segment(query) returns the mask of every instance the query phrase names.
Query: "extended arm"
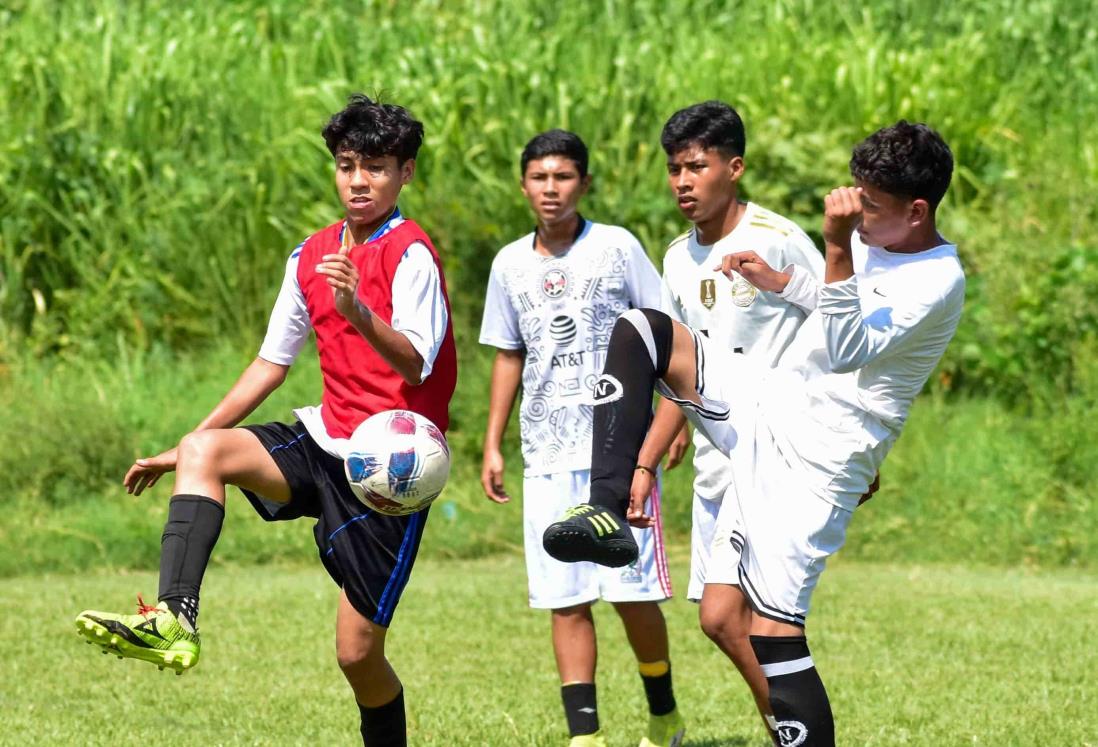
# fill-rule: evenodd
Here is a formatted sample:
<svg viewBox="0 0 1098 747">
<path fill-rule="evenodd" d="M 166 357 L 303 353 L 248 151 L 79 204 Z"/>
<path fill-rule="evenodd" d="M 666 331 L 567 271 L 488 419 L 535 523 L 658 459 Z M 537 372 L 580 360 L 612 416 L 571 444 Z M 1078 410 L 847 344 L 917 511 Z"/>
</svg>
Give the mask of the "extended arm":
<svg viewBox="0 0 1098 747">
<path fill-rule="evenodd" d="M 236 425 L 250 414 L 277 388 L 284 382 L 290 366 L 273 363 L 257 357 L 245 370 L 229 391 L 213 409 L 193 430 L 197 431 L 220 428 L 230 428 Z M 123 484 L 129 493 L 139 495 L 147 488 L 151 488 L 163 474 L 174 470 L 176 465 L 176 447 L 155 456 L 137 459 L 124 476 Z"/>
<path fill-rule="evenodd" d="M 519 389 L 525 357 L 525 350 L 498 349 L 494 360 L 490 387 L 489 410 L 483 446 L 483 463 L 481 481 L 486 497 L 498 503 L 507 503 L 510 499 L 503 486 L 504 462 L 501 450 L 502 439 Z"/>
</svg>

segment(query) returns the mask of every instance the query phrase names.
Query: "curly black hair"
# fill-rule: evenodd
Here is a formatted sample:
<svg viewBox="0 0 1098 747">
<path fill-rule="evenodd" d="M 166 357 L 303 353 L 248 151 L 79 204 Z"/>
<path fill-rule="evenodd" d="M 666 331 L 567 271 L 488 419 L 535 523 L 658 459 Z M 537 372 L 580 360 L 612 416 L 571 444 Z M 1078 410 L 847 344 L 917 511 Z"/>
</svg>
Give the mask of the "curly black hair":
<svg viewBox="0 0 1098 747">
<path fill-rule="evenodd" d="M 667 155 L 671 156 L 690 146 L 699 145 L 704 149 L 716 148 L 724 157 L 745 156 L 746 139 L 743 121 L 734 108 L 722 101 L 710 100 L 681 109 L 674 113 L 665 124 L 661 134 L 661 144 Z"/>
<path fill-rule="evenodd" d="M 393 155 L 402 163 L 415 158 L 422 143 L 424 130 L 422 123 L 414 119 L 406 109 L 397 105 L 377 102 L 362 94 L 350 95 L 346 108 L 333 115 L 322 131 L 322 136 L 333 157 L 342 152 L 351 152 L 367 158 Z"/>
<path fill-rule="evenodd" d="M 579 172 L 581 179 L 587 175 L 588 167 L 588 150 L 585 144 L 579 136 L 572 132 L 560 129 L 553 129 L 537 135 L 527 143 L 521 155 L 521 172 L 524 177 L 529 161 L 541 159 L 551 155 L 563 156 L 574 161 Z"/>
<path fill-rule="evenodd" d="M 923 199 L 935 210 L 949 187 L 953 168 L 953 156 L 948 146 L 938 133 L 925 124 L 901 120 L 894 125 L 878 130 L 855 147 L 850 162 L 850 170 L 853 177 L 890 194 L 908 199 Z"/>
</svg>

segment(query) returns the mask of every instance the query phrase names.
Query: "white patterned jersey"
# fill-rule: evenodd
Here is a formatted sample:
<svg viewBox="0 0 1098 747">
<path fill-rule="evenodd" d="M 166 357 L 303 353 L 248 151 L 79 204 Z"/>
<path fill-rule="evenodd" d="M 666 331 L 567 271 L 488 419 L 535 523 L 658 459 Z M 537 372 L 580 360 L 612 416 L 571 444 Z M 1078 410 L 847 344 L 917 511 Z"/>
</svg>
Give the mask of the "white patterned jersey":
<svg viewBox="0 0 1098 747">
<path fill-rule="evenodd" d="M 739 275 L 732 281 L 715 269 L 726 254 L 753 250 L 773 268 L 789 271 L 798 266 L 816 281 L 822 282 L 825 261 L 810 238 L 792 221 L 752 203 L 748 203 L 745 212 L 732 232 L 711 245 L 700 245 L 693 229 L 679 237 L 669 245 L 663 261 L 662 307 L 673 318 L 699 331 L 724 348 L 756 357 L 772 368 L 792 341 L 798 329 L 814 307 L 814 295 L 804 300 L 761 292 Z M 708 499 L 719 500 L 728 484 L 729 460 L 697 431 L 694 436 L 695 493 Z"/>
<path fill-rule="evenodd" d="M 551 258 L 535 251 L 533 231 L 501 249 L 492 263 L 479 342 L 506 350 L 525 350 L 520 418 L 522 452 L 527 476 L 590 468 L 593 424 L 591 390 L 604 365 L 609 338 L 618 315 L 631 308 L 660 307 L 660 277 L 637 239 L 625 228 L 587 221 L 570 250 Z"/>
</svg>

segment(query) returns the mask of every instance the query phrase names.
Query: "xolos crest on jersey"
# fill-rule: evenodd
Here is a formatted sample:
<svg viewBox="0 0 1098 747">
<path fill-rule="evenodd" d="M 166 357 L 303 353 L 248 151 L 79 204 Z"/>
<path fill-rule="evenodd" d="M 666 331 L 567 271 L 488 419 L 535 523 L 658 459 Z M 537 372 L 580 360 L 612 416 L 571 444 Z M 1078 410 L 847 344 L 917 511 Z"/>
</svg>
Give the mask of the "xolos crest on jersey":
<svg viewBox="0 0 1098 747">
<path fill-rule="evenodd" d="M 700 286 L 700 300 L 702 304 L 706 309 L 711 310 L 714 306 L 716 302 L 716 279 L 708 278 L 701 280 Z"/>
</svg>

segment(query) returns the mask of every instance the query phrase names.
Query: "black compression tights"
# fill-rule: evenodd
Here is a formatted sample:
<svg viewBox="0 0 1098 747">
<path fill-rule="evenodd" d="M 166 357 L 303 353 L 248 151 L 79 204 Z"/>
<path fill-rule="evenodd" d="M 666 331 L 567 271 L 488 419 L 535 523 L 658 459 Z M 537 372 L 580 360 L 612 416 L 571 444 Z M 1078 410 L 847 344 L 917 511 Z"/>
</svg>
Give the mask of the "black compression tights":
<svg viewBox="0 0 1098 747">
<path fill-rule="evenodd" d="M 631 309 L 618 318 L 610 338 L 604 370 L 594 387 L 594 414 L 591 470 L 590 503 L 613 511 L 624 517 L 628 505 L 630 488 L 637 457 L 650 424 L 652 396 L 657 380 L 666 373 L 670 360 L 673 330 L 671 318 L 664 313 L 650 309 Z"/>
</svg>

